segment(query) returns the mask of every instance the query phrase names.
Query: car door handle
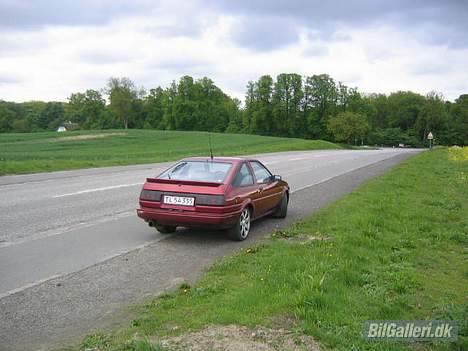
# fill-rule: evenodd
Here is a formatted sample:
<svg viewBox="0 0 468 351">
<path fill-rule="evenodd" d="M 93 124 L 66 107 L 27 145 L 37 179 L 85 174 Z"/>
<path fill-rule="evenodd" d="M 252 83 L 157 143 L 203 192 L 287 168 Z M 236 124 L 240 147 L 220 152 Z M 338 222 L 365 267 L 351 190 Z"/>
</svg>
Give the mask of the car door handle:
<svg viewBox="0 0 468 351">
<path fill-rule="evenodd" d="M 260 187 L 257 191 L 257 193 L 259 193 L 263 191 L 263 187 Z"/>
</svg>

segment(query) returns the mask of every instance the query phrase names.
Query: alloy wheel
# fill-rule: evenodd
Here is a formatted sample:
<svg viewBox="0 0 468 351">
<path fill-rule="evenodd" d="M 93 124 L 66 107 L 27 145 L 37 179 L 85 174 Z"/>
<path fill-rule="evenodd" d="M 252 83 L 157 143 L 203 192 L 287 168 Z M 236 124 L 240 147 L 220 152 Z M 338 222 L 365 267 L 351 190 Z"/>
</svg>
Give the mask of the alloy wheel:
<svg viewBox="0 0 468 351">
<path fill-rule="evenodd" d="M 250 229 L 250 223 L 251 225 L 250 218 L 250 212 L 248 208 L 245 208 L 242 212 L 240 218 L 240 236 L 244 239 L 248 236 Z"/>
</svg>

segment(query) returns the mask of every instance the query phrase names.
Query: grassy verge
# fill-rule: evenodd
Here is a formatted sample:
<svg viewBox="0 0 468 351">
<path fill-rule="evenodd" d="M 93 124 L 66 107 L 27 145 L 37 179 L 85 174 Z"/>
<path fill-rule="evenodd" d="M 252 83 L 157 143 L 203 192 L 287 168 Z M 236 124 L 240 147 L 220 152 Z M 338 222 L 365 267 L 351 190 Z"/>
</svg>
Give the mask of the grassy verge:
<svg viewBox="0 0 468 351">
<path fill-rule="evenodd" d="M 133 321 L 127 328 L 107 334 L 95 334 L 85 339 L 82 347 L 95 347 L 106 350 L 135 350 L 135 335 L 150 337 L 165 337 L 214 324 L 228 324 L 277 326 L 281 321 L 294 320 L 294 331 L 314 336 L 327 349 L 350 350 L 467 350 L 467 296 L 468 276 L 467 254 L 468 238 L 468 156 L 465 150 L 451 152 L 447 148 L 423 153 L 405 162 L 385 175 L 371 181 L 316 215 L 274 235 L 263 243 L 239 253 L 215 265 L 195 287 L 181 286 L 179 291 L 159 297 L 138 308 L 139 318 Z M 370 319 L 458 319 L 462 324 L 458 343 L 366 342 L 361 336 L 363 321 Z M 144 349 L 150 349 L 149 344 L 144 342 Z"/>
<path fill-rule="evenodd" d="M 188 156 L 205 155 L 209 154 L 208 141 L 208 133 L 202 132 L 187 132 L 144 130 L 108 130 L 106 131 L 88 131 L 56 133 L 0 134 L 0 175 L 51 171 L 106 166 L 157 162 L 173 160 Z M 296 150 L 331 149 L 341 148 L 337 145 L 326 141 L 271 137 L 251 135 L 212 133 L 212 144 L 215 155 L 235 155 Z"/>
</svg>

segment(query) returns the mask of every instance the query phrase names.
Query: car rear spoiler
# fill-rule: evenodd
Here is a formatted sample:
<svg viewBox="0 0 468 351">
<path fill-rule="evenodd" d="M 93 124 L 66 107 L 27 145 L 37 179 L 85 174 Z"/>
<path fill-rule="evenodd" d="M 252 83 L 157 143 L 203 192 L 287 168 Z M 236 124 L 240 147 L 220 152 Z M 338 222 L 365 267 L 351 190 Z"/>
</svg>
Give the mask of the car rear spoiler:
<svg viewBox="0 0 468 351">
<path fill-rule="evenodd" d="M 200 181 L 180 180 L 165 179 L 153 178 L 146 178 L 147 182 L 151 183 L 155 183 L 176 184 L 181 184 L 188 185 L 203 186 L 214 187 L 218 187 L 222 185 L 222 183 L 212 182 Z"/>
</svg>

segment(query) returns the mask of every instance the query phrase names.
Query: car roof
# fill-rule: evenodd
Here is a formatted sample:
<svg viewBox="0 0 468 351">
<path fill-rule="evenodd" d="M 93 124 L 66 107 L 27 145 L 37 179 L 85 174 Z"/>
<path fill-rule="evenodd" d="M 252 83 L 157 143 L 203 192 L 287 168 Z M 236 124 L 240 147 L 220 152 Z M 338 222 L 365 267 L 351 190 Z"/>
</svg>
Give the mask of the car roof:
<svg viewBox="0 0 468 351">
<path fill-rule="evenodd" d="M 222 162 L 237 163 L 245 161 L 250 161 L 252 160 L 248 158 L 238 157 L 213 157 L 213 160 L 209 157 L 189 157 L 191 158 L 186 158 L 182 160 L 185 161 L 202 161 L 211 162 L 209 161 L 218 162 Z"/>
</svg>

